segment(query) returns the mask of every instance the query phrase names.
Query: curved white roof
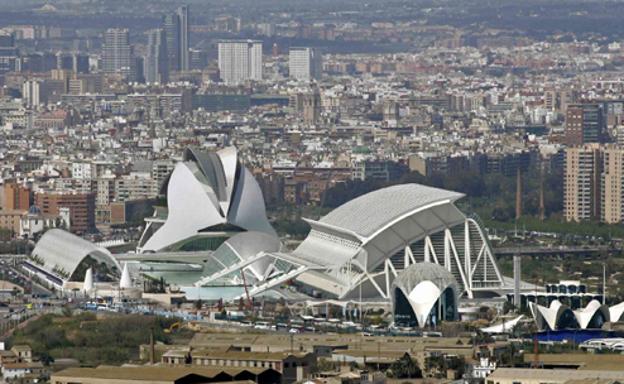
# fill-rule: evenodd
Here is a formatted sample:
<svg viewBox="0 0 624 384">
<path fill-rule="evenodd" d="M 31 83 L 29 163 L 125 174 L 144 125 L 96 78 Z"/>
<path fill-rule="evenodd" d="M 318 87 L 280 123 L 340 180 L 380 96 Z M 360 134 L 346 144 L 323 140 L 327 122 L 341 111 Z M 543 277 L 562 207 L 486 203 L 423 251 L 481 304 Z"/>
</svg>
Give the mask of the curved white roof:
<svg viewBox="0 0 624 384">
<path fill-rule="evenodd" d="M 341 228 L 366 238 L 371 236 L 388 224 L 398 220 L 414 211 L 431 206 L 453 202 L 465 195 L 460 193 L 417 184 L 402 184 L 377 190 L 361 196 L 342 205 L 325 216 L 319 222 L 337 228 Z"/>
<path fill-rule="evenodd" d="M 558 300 L 553 300 L 548 308 L 532 302 L 529 303 L 530 310 L 539 329 L 545 329 L 547 325 L 551 330 L 557 330 L 559 321 L 565 312 L 572 312 L 577 322 L 580 329 L 585 329 L 589 327 L 594 316 L 600 313 L 604 321 L 609 322 L 612 318 L 616 322 L 624 306 L 624 302 L 610 308 L 602 304 L 597 300 L 593 300 L 584 308 L 572 311 L 568 306 L 563 304 Z"/>
<path fill-rule="evenodd" d="M 217 249 L 213 255 L 214 258 L 218 258 L 222 251 L 227 248 L 235 253 L 240 258 L 231 264 L 250 259 L 262 252 L 275 252 L 279 251 L 281 247 L 281 243 L 278 237 L 264 233 L 255 231 L 249 231 L 240 233 L 228 239 Z M 250 265 L 249 267 L 258 279 L 262 278 L 271 262 L 271 260 L 265 258 L 264 260 L 259 260 Z M 225 265 L 228 267 L 232 265 Z"/>
<path fill-rule="evenodd" d="M 437 264 L 426 262 L 412 265 L 397 276 L 393 283 L 391 292 L 394 304 L 396 301 L 396 294 L 395 289 L 400 290 L 407 299 L 413 311 L 418 323 L 422 327 L 426 322 L 426 320 L 439 297 L 447 288 L 451 288 L 456 300 L 458 296 L 458 286 L 454 277 L 448 270 Z"/>
<path fill-rule="evenodd" d="M 61 271 L 68 276 L 63 276 L 63 280 L 68 281 L 74 273 L 79 264 L 89 255 L 99 261 L 120 269 L 119 265 L 108 250 L 96 246 L 92 243 L 77 236 L 69 232 L 59 229 L 50 229 L 40 238 L 31 254 L 45 264 L 43 265 L 37 265 L 53 275 L 61 276 L 57 271 Z"/>
<path fill-rule="evenodd" d="M 276 235 L 266 216 L 264 201 L 261 190 L 251 172 L 238 164 L 236 148 L 229 147 L 216 152 L 202 152 L 190 149 L 185 152 L 184 161 L 177 164 L 170 177 L 167 187 L 168 216 L 165 222 L 142 246 L 142 251 L 160 251 L 171 245 L 196 235 L 201 231 L 206 231 L 211 227 L 228 223 L 249 231 L 259 231 L 272 235 Z"/>
<path fill-rule="evenodd" d="M 309 235 L 294 252 L 295 255 L 318 264 L 339 267 L 351 259 L 361 270 L 372 270 L 385 260 L 407 244 L 412 243 L 430 233 L 435 233 L 464 222 L 466 216 L 452 203 L 464 194 L 416 184 L 403 184 L 384 188 L 359 197 L 339 207 L 318 221 L 306 219 L 312 229 Z"/>
<path fill-rule="evenodd" d="M 586 329 L 589 325 L 592 319 L 598 312 L 602 312 L 603 317 L 605 321 L 609 321 L 610 317 L 609 309 L 598 301 L 598 300 L 593 299 L 585 308 L 574 311 L 574 314 L 581 329 Z"/>
</svg>

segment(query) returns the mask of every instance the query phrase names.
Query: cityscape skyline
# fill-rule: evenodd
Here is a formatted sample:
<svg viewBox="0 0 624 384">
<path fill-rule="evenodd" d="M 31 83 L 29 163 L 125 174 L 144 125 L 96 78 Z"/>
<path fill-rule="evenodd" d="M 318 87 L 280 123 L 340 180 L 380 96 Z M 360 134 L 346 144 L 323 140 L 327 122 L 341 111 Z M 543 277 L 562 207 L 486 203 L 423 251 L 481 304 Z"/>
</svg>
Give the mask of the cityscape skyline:
<svg viewBox="0 0 624 384">
<path fill-rule="evenodd" d="M 173 1 L 133 0 L 0 0 L 0 383 L 138 383 L 380 384 L 389 383 L 486 384 L 619 384 L 624 378 L 624 93 L 624 1 L 588 0 L 466 1 L 396 0 L 365 2 L 358 0 L 203 0 Z"/>
</svg>

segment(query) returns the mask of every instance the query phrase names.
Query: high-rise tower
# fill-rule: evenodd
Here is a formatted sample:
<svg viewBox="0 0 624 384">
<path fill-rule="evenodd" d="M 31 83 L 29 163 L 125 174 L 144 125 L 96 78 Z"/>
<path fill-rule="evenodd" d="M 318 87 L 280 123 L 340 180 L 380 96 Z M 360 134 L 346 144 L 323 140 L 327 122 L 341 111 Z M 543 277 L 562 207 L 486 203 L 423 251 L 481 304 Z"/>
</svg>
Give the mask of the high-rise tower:
<svg viewBox="0 0 624 384">
<path fill-rule="evenodd" d="M 102 52 L 102 70 L 106 73 L 120 73 L 129 75 L 131 71 L 131 50 L 129 42 L 129 33 L 127 29 L 110 28 L 104 34 L 104 40 Z"/>
<path fill-rule="evenodd" d="M 218 47 L 218 61 L 221 80 L 228 84 L 236 84 L 250 80 L 255 80 L 257 81 L 262 79 L 262 42 L 250 40 L 232 40 L 219 42 Z"/>
<path fill-rule="evenodd" d="M 148 31 L 148 39 L 147 54 L 144 63 L 144 74 L 147 83 L 166 83 L 168 80 L 168 71 L 167 42 L 165 30 L 160 28 Z"/>
<path fill-rule="evenodd" d="M 190 65 L 189 50 L 190 46 L 189 19 L 189 6 L 185 5 L 178 8 L 175 12 L 168 14 L 163 17 L 162 28 L 165 30 L 167 50 L 168 66 L 170 71 L 177 70 L 186 71 L 190 69 Z"/>
<path fill-rule="evenodd" d="M 190 46 L 189 37 L 190 37 L 189 30 L 189 5 L 185 5 L 178 8 L 177 13 L 179 21 L 179 40 L 180 70 L 184 71 L 188 71 L 190 69 L 189 50 Z"/>
<path fill-rule="evenodd" d="M 308 81 L 320 78 L 322 67 L 322 58 L 320 53 L 317 49 L 308 47 L 291 47 L 289 53 L 289 77 L 299 80 Z"/>
</svg>

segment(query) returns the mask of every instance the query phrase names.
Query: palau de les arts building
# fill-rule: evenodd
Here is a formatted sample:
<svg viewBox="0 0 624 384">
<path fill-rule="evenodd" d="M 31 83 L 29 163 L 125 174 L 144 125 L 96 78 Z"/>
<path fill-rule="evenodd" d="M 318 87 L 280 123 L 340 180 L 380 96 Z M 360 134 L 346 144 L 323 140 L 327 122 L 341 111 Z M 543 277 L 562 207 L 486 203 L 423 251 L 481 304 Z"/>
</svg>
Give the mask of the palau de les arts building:
<svg viewBox="0 0 624 384">
<path fill-rule="evenodd" d="M 213 287 L 231 295 L 223 294 L 223 299 L 237 299 L 244 296 L 243 283 L 251 296 L 265 295 L 290 299 L 328 299 L 345 302 L 392 302 L 396 321 L 408 325 L 422 326 L 433 321 L 457 319 L 457 304 L 460 298 L 498 297 L 512 289 L 512 282 L 501 275 L 485 232 L 476 218 L 466 216 L 454 204 L 463 194 L 416 184 L 396 185 L 374 191 L 349 201 L 318 220 L 305 219 L 311 228 L 307 237 L 292 251 L 285 249 L 267 218 L 262 192 L 251 172 L 242 165 L 233 146 L 218 151 L 204 152 L 188 148 L 181 162 L 177 164 L 165 185 L 167 208 L 157 208 L 153 216 L 146 219 L 146 226 L 135 253 L 114 254 L 59 229 L 50 230 L 40 239 L 25 266 L 60 290 L 84 280 L 87 269 L 98 279 L 121 279 L 128 286 L 128 271 L 135 278 L 162 280 L 183 290 L 187 287 Z M 539 309 L 546 324 L 552 323 L 552 316 Z M 239 288 L 228 292 L 227 287 Z"/>
</svg>

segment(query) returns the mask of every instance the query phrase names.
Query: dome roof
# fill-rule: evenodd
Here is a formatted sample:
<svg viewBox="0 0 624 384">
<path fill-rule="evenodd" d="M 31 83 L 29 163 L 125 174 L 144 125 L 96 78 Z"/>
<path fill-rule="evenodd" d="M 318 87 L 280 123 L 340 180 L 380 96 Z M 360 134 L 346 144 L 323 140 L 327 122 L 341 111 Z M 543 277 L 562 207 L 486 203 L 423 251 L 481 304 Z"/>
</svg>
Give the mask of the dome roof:
<svg viewBox="0 0 624 384">
<path fill-rule="evenodd" d="M 440 265 L 428 262 L 424 262 L 413 264 L 399 274 L 393 283 L 393 288 L 399 288 L 408 293 L 412 291 L 417 285 L 423 282 L 428 281 L 432 283 L 442 291 L 451 285 L 457 294 L 458 288 L 457 283 L 453 275 L 447 269 Z"/>
<path fill-rule="evenodd" d="M 454 298 L 452 301 L 454 306 L 453 311 L 457 312 L 456 304 L 459 290 L 455 279 L 451 273 L 444 267 L 433 263 L 425 262 L 413 264 L 404 270 L 393 282 L 391 291 L 393 307 L 393 310 L 396 314 L 398 300 L 401 295 L 408 301 L 419 326 L 424 326 L 431 311 L 437 302 L 447 289 L 450 289 Z"/>
</svg>

